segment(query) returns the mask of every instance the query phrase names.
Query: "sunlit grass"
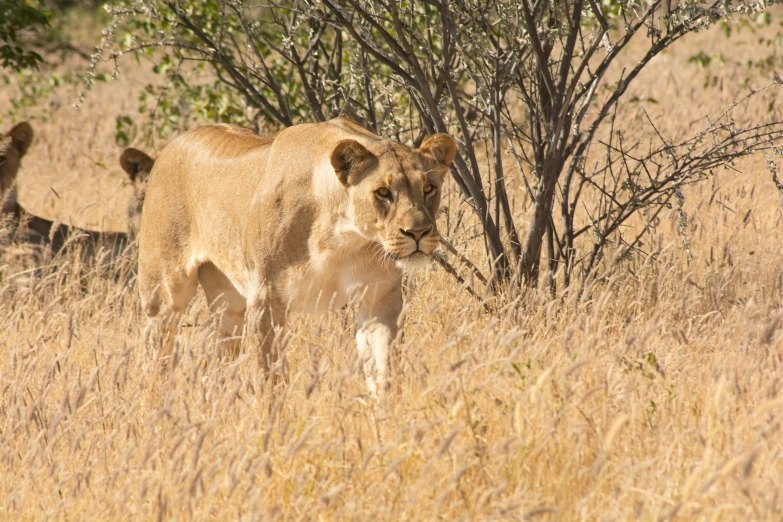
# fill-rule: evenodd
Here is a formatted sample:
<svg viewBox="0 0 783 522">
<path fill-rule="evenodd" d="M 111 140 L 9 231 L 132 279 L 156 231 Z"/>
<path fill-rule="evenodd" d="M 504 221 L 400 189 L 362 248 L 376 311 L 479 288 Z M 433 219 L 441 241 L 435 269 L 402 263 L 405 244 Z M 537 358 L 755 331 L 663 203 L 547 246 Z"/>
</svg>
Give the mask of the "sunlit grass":
<svg viewBox="0 0 783 522">
<path fill-rule="evenodd" d="M 19 247 L 5 249 L 0 267 L 0 518 L 9 520 L 82 519 L 513 520 L 779 520 L 783 512 L 783 452 L 781 376 L 783 361 L 783 211 L 760 157 L 685 193 L 692 261 L 683 249 L 675 210 L 667 212 L 646 243 L 648 255 L 604 266 L 604 275 L 579 303 L 572 295 L 529 292 L 491 315 L 437 266 L 416 277 L 407 305 L 407 320 L 389 396 L 379 403 L 369 399 L 355 351 L 353 311 L 292 319 L 286 350 L 289 366 L 288 384 L 276 386 L 263 378 L 255 353 L 247 351 L 234 361 L 218 360 L 212 321 L 201 295 L 192 306 L 168 371 L 162 371 L 156 353 L 146 344 L 131 256 L 97 268 L 72 253 L 41 262 Z M 64 105 L 48 120 L 32 120 L 38 136 L 20 172 L 21 204 L 50 217 L 73 215 L 74 223 L 120 229 L 127 197 L 113 139 L 114 115 L 135 109 L 135 89 L 148 70 L 129 67 L 120 83 L 97 86 L 79 113 Z M 667 135 L 690 132 L 693 121 L 726 105 L 740 88 L 703 90 L 703 71 L 686 62 L 699 46 L 725 44 L 720 34 L 696 38 L 681 54 L 667 53 L 630 95 L 661 102 L 645 107 Z M 452 239 L 474 260 L 482 259 L 469 214 Z M 749 72 L 727 58 L 726 68 L 710 72 L 726 79 Z M 766 117 L 765 100 L 744 112 L 747 119 Z M 751 48 L 736 44 L 726 53 L 741 59 Z M 624 117 L 633 122 L 641 109 L 630 103 Z M 449 201 L 452 222 L 460 204 L 455 194 Z"/>
</svg>

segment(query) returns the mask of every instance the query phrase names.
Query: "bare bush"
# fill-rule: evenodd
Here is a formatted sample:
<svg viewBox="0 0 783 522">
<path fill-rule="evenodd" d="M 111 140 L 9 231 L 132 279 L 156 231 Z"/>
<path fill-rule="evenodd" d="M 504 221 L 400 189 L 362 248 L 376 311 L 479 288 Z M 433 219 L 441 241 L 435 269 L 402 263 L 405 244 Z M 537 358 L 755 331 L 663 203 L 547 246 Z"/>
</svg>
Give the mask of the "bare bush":
<svg viewBox="0 0 783 522">
<path fill-rule="evenodd" d="M 166 114 L 178 121 L 199 105 L 211 119 L 287 126 L 302 120 L 321 120 L 347 113 L 380 134 L 417 145 L 430 132 L 449 132 L 462 142 L 452 169 L 453 178 L 482 225 L 490 287 L 497 291 L 538 284 L 544 245 L 552 289 L 558 273 L 567 288 L 578 273 L 581 288 L 594 275 L 608 245 L 622 246 L 624 256 L 637 252 L 660 211 L 675 202 L 681 208 L 682 186 L 704 180 L 716 167 L 729 166 L 733 158 L 781 146 L 783 127 L 776 121 L 740 126 L 728 111 L 701 131 L 674 144 L 661 135 L 657 145 L 625 142 L 623 126 L 612 118 L 626 90 L 653 59 L 685 35 L 767 7 L 771 2 L 755 4 L 649 2 L 614 2 L 607 5 L 581 0 L 557 3 L 493 0 L 382 2 L 363 0 L 284 1 L 249 6 L 237 0 L 187 1 L 128 0 L 111 9 L 114 29 L 122 19 L 131 25 L 123 45 L 112 49 L 111 56 L 157 48 L 167 50 L 158 61 L 170 80 L 158 93 Z M 180 72 L 184 63 L 209 64 L 219 80 L 210 86 L 195 87 Z M 644 51 L 634 66 L 613 75 L 607 73 L 617 58 L 636 40 L 644 40 Z M 508 180 L 521 180 L 533 209 L 525 218 L 514 205 Z M 641 229 L 632 237 L 622 236 L 621 229 L 633 215 L 640 217 Z M 171 105 L 163 95 L 171 84 L 190 94 Z M 605 124 L 611 123 L 607 138 L 599 141 Z M 590 231 L 594 239 L 576 242 Z M 217 99 L 217 103 L 204 105 L 204 99 Z M 599 161 L 587 171 L 586 161 Z"/>
</svg>

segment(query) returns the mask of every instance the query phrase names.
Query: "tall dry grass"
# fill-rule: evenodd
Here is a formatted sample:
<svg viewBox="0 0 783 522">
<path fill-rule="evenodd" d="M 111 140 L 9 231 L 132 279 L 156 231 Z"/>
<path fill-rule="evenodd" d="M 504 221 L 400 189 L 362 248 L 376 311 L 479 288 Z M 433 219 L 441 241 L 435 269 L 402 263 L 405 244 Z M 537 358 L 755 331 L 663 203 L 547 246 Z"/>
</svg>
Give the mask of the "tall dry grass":
<svg viewBox="0 0 783 522">
<path fill-rule="evenodd" d="M 0 273 L 0 383 L 0 518 L 10 520 L 154 519 L 431 520 L 780 520 L 783 515 L 783 367 L 783 238 L 780 200 L 759 157 L 686 193 L 692 261 L 683 249 L 675 210 L 663 220 L 647 243 L 652 255 L 610 265 L 582 303 L 531 292 L 491 316 L 436 267 L 414 279 L 393 390 L 381 404 L 369 400 L 355 352 L 351 311 L 320 317 L 294 317 L 288 337 L 289 383 L 275 389 L 263 379 L 253 352 L 232 361 L 217 361 L 211 319 L 201 296 L 193 305 L 170 371 L 161 373 L 155 354 L 143 342 L 143 323 L 132 272 L 121 261 L 119 267 L 82 267 L 76 254 L 53 259 L 43 270 L 30 271 L 30 256 L 5 254 Z M 122 226 L 125 198 L 113 135 L 114 115 L 134 109 L 136 90 L 150 72 L 127 65 L 120 82 L 97 86 L 79 113 L 63 102 L 48 121 L 33 120 L 38 137 L 20 172 L 21 204 L 48 217 L 73 215 L 75 224 Z M 644 134 L 640 109 L 645 108 L 668 136 L 685 135 L 697 119 L 720 110 L 741 91 L 745 75 L 761 83 L 761 75 L 744 65 L 757 35 L 743 33 L 728 45 L 721 34 L 698 35 L 656 61 L 629 95 L 660 102 L 630 105 L 622 116 Z M 686 61 L 698 49 L 723 51 L 725 66 L 704 71 Z M 452 231 L 470 255 L 480 258 L 469 227 Z M 746 109 L 748 120 L 767 118 L 768 98 Z M 65 90 L 54 94 L 70 102 L 77 93 Z M 706 75 L 719 77 L 714 87 L 703 88 Z"/>
</svg>

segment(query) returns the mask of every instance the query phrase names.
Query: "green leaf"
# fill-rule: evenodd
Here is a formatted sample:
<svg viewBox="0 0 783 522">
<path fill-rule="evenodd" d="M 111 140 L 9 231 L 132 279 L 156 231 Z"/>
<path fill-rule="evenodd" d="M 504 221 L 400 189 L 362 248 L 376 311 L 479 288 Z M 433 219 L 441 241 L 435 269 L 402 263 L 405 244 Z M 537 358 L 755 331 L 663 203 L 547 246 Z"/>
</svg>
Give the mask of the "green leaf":
<svg viewBox="0 0 783 522">
<path fill-rule="evenodd" d="M 712 57 L 706 54 L 702 51 L 699 51 L 698 53 L 688 58 L 687 62 L 692 63 L 705 68 L 709 65 L 712 60 Z"/>
</svg>

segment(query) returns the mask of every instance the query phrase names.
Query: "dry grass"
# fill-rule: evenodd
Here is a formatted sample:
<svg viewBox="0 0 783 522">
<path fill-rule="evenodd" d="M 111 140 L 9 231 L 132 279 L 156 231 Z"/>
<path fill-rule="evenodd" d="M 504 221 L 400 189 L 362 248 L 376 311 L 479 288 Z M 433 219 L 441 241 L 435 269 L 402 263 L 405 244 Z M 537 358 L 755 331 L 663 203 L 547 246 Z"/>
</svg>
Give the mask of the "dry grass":
<svg viewBox="0 0 783 522">
<path fill-rule="evenodd" d="M 209 316 L 201 299 L 194 305 L 170 374 L 161 374 L 154 354 L 142 342 L 143 327 L 134 279 L 76 270 L 76 257 L 58 259 L 26 286 L 15 284 L 13 275 L 30 263 L 14 257 L 3 266 L 0 311 L 2 398 L 0 405 L 0 519 L 177 519 L 424 520 L 441 519 L 514 520 L 780 520 L 783 515 L 783 397 L 781 393 L 783 364 L 783 237 L 779 198 L 759 157 L 746 163 L 743 175 L 728 171 L 685 194 L 691 222 L 691 263 L 683 252 L 674 214 L 664 220 L 648 243 L 660 249 L 658 255 L 613 266 L 585 303 L 561 302 L 536 293 L 490 317 L 443 272 L 434 268 L 418 278 L 410 300 L 395 389 L 381 405 L 368 399 L 355 354 L 351 313 L 293 320 L 288 345 L 290 384 L 272 391 L 251 352 L 232 362 L 217 361 Z M 114 115 L 131 110 L 145 69 L 128 67 L 119 83 L 97 86 L 80 113 L 69 108 L 74 92 L 59 92 L 64 104 L 48 122 L 34 121 L 38 137 L 20 173 L 21 203 L 47 216 L 72 214 L 76 224 L 105 223 L 120 229 L 126 199 L 113 139 Z M 744 34 L 746 46 L 714 34 L 696 36 L 655 62 L 629 95 L 659 100 L 645 106 L 668 136 L 684 136 L 697 118 L 720 110 L 739 93 L 746 74 L 761 83 L 761 76 L 744 66 L 757 35 Z M 685 62 L 697 49 L 725 50 L 726 66 L 708 71 L 723 79 L 724 88 L 703 89 L 705 72 Z M 767 118 L 765 99 L 745 111 L 749 120 Z M 639 106 L 630 105 L 623 118 L 641 121 Z"/>
</svg>

